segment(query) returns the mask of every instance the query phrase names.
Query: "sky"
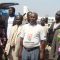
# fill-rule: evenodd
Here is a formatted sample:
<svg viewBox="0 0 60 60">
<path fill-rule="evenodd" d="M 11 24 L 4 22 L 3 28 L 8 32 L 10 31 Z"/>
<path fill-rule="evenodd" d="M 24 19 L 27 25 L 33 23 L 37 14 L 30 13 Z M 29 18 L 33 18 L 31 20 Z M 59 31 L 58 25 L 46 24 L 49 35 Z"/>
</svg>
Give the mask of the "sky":
<svg viewBox="0 0 60 60">
<path fill-rule="evenodd" d="M 16 9 L 16 13 L 21 12 L 19 13 L 23 14 L 23 7 L 24 5 L 28 7 L 28 9 L 32 11 L 37 12 L 39 16 L 55 16 L 55 14 L 60 8 L 60 0 L 0 0 L 0 3 L 11 2 L 16 2 L 20 4 L 13 7 L 17 8 Z"/>
</svg>

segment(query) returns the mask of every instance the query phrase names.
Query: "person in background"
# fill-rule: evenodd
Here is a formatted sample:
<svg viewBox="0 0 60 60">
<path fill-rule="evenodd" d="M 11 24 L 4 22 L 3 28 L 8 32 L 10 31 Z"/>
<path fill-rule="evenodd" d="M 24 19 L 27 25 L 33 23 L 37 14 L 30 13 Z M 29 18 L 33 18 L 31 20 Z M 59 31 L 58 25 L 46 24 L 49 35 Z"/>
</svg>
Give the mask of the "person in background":
<svg viewBox="0 0 60 60">
<path fill-rule="evenodd" d="M 12 25 L 13 25 L 13 21 L 15 20 L 15 8 L 13 7 L 9 7 L 9 13 L 7 17 L 6 16 L 5 25 L 5 30 L 6 40 L 6 44 L 9 38 L 10 33 Z M 7 57 L 5 53 L 6 59 Z M 6 45 L 5 46 L 6 48 Z M 9 48 L 10 48 L 10 47 L 9 46 Z"/>
<path fill-rule="evenodd" d="M 54 33 L 53 38 L 51 51 L 52 57 L 54 60 L 60 60 L 60 10 L 56 12 L 55 17 L 56 22 L 53 29 L 54 31 Z"/>
<path fill-rule="evenodd" d="M 50 46 L 52 43 L 52 39 L 53 41 L 54 34 L 57 28 L 58 29 L 60 25 L 60 20 L 59 19 L 60 15 L 60 11 L 57 11 L 55 15 L 55 22 L 53 22 L 49 30 L 49 34 L 50 42 Z"/>
<path fill-rule="evenodd" d="M 9 7 L 9 13 L 7 17 L 7 20 L 5 20 L 5 28 L 7 40 L 8 40 L 10 33 L 11 28 L 13 24 L 13 22 L 15 18 L 15 8 L 13 7 Z"/>
<path fill-rule="evenodd" d="M 20 33 L 22 23 L 23 17 L 22 15 L 18 15 L 17 17 L 16 15 L 14 22 L 13 21 L 13 26 L 11 28 L 10 35 L 5 48 L 5 51 L 7 55 L 9 60 L 18 60 L 18 51 L 20 44 L 20 43 L 21 42 L 17 41 L 17 37 Z"/>
<path fill-rule="evenodd" d="M 26 19 L 26 20 L 24 20 L 26 13 L 24 14 L 23 15 L 23 20 L 22 24 L 25 25 L 23 24 L 28 24 L 29 21 L 28 20 L 29 20 L 28 17 Z M 27 17 L 28 15 L 29 14 L 31 14 L 31 11 L 30 11 L 28 12 L 27 13 Z"/>
<path fill-rule="evenodd" d="M 27 18 L 28 24 L 30 20 L 29 19 L 30 16 L 32 12 L 30 10 L 27 14 Z"/>
<path fill-rule="evenodd" d="M 3 60 L 3 56 L 2 58 L 4 51 L 6 40 L 5 31 L 4 27 L 5 29 L 3 18 L 2 20 L 2 15 L 0 15 L 0 59 Z"/>
<path fill-rule="evenodd" d="M 20 51 L 19 49 L 20 53 L 20 56 L 19 54 L 20 58 L 20 59 L 25 60 L 38 60 L 40 58 L 42 60 L 44 60 L 45 53 L 44 55 L 45 51 L 45 47 L 46 37 L 45 31 L 44 33 L 42 26 L 38 24 L 37 25 L 38 14 L 34 12 L 31 12 L 31 14 L 28 14 L 27 18 L 29 19 L 29 23 L 24 25 L 23 25 L 20 36 L 19 41 L 20 39 Z"/>
<path fill-rule="evenodd" d="M 41 18 L 41 20 L 40 24 L 43 26 L 45 26 L 45 18 Z"/>
<path fill-rule="evenodd" d="M 45 18 L 41 18 L 41 22 L 40 23 L 42 27 L 43 27 L 46 34 L 46 37 L 47 39 L 48 27 L 46 24 Z"/>
</svg>

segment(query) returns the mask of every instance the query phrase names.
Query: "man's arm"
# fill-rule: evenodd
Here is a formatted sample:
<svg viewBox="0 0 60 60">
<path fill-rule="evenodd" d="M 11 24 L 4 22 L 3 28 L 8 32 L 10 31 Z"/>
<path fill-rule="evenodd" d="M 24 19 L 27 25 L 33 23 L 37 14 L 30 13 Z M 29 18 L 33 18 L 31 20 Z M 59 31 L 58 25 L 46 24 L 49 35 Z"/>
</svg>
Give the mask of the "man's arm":
<svg viewBox="0 0 60 60">
<path fill-rule="evenodd" d="M 23 46 L 23 38 L 20 38 L 20 45 L 19 54 L 19 58 L 22 58 L 22 54 Z"/>
<path fill-rule="evenodd" d="M 46 41 L 46 33 L 44 29 L 45 28 L 41 28 L 40 35 L 40 59 L 43 60 L 45 59 L 45 53 Z"/>
<path fill-rule="evenodd" d="M 41 40 L 40 45 L 41 43 L 40 48 L 40 59 L 43 60 L 45 59 L 45 53 L 46 41 L 45 40 Z"/>
<path fill-rule="evenodd" d="M 59 30 L 57 30 L 54 35 L 52 42 L 51 51 L 51 58 L 53 59 L 55 56 L 56 47 L 57 41 L 57 36 L 59 32 L 57 31 Z"/>
</svg>

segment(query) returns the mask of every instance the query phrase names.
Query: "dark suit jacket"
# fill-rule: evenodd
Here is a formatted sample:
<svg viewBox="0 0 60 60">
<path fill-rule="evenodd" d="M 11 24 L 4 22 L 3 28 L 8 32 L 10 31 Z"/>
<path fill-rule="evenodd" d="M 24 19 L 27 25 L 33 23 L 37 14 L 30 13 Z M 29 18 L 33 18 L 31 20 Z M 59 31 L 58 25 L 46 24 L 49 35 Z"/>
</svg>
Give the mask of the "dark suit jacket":
<svg viewBox="0 0 60 60">
<path fill-rule="evenodd" d="M 5 27 L 6 39 L 7 37 L 7 32 L 8 20 L 9 16 L 3 16 L 3 20 L 5 21 Z M 15 17 L 15 16 L 14 15 L 14 17 Z M 14 18 L 14 20 L 15 20 L 15 19 Z"/>
</svg>

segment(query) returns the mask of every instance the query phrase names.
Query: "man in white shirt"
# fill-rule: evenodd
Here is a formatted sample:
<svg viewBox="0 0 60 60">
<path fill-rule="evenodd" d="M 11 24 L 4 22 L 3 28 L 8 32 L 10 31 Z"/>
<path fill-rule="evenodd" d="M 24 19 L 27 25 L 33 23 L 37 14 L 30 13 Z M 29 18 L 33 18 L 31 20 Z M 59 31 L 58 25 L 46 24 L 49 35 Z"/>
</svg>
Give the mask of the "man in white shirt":
<svg viewBox="0 0 60 60">
<path fill-rule="evenodd" d="M 22 57 L 22 60 L 38 60 L 40 58 L 42 60 L 44 60 L 44 55 L 45 47 L 46 35 L 44 31 L 44 30 L 41 25 L 37 24 L 37 20 L 38 14 L 34 12 L 31 12 L 31 14 L 27 16 L 29 19 L 29 23 L 24 25 L 22 28 L 21 34 L 20 37 L 20 60 Z M 39 58 L 39 53 L 41 53 L 40 56 Z M 38 51 L 42 50 L 41 51 L 41 52 Z"/>
<path fill-rule="evenodd" d="M 11 27 L 12 27 L 15 16 L 15 8 L 14 7 L 10 7 L 9 10 L 9 17 L 7 23 L 7 40 L 9 38 Z"/>
<path fill-rule="evenodd" d="M 6 37 L 8 41 L 10 33 L 14 20 L 15 16 L 15 8 L 13 7 L 9 7 L 9 16 L 6 18 L 8 18 L 5 22 L 5 27 Z M 9 44 L 8 46 L 8 50 L 10 48 Z M 7 44 L 7 41 L 6 42 Z M 7 56 L 7 53 L 6 54 Z"/>
</svg>

